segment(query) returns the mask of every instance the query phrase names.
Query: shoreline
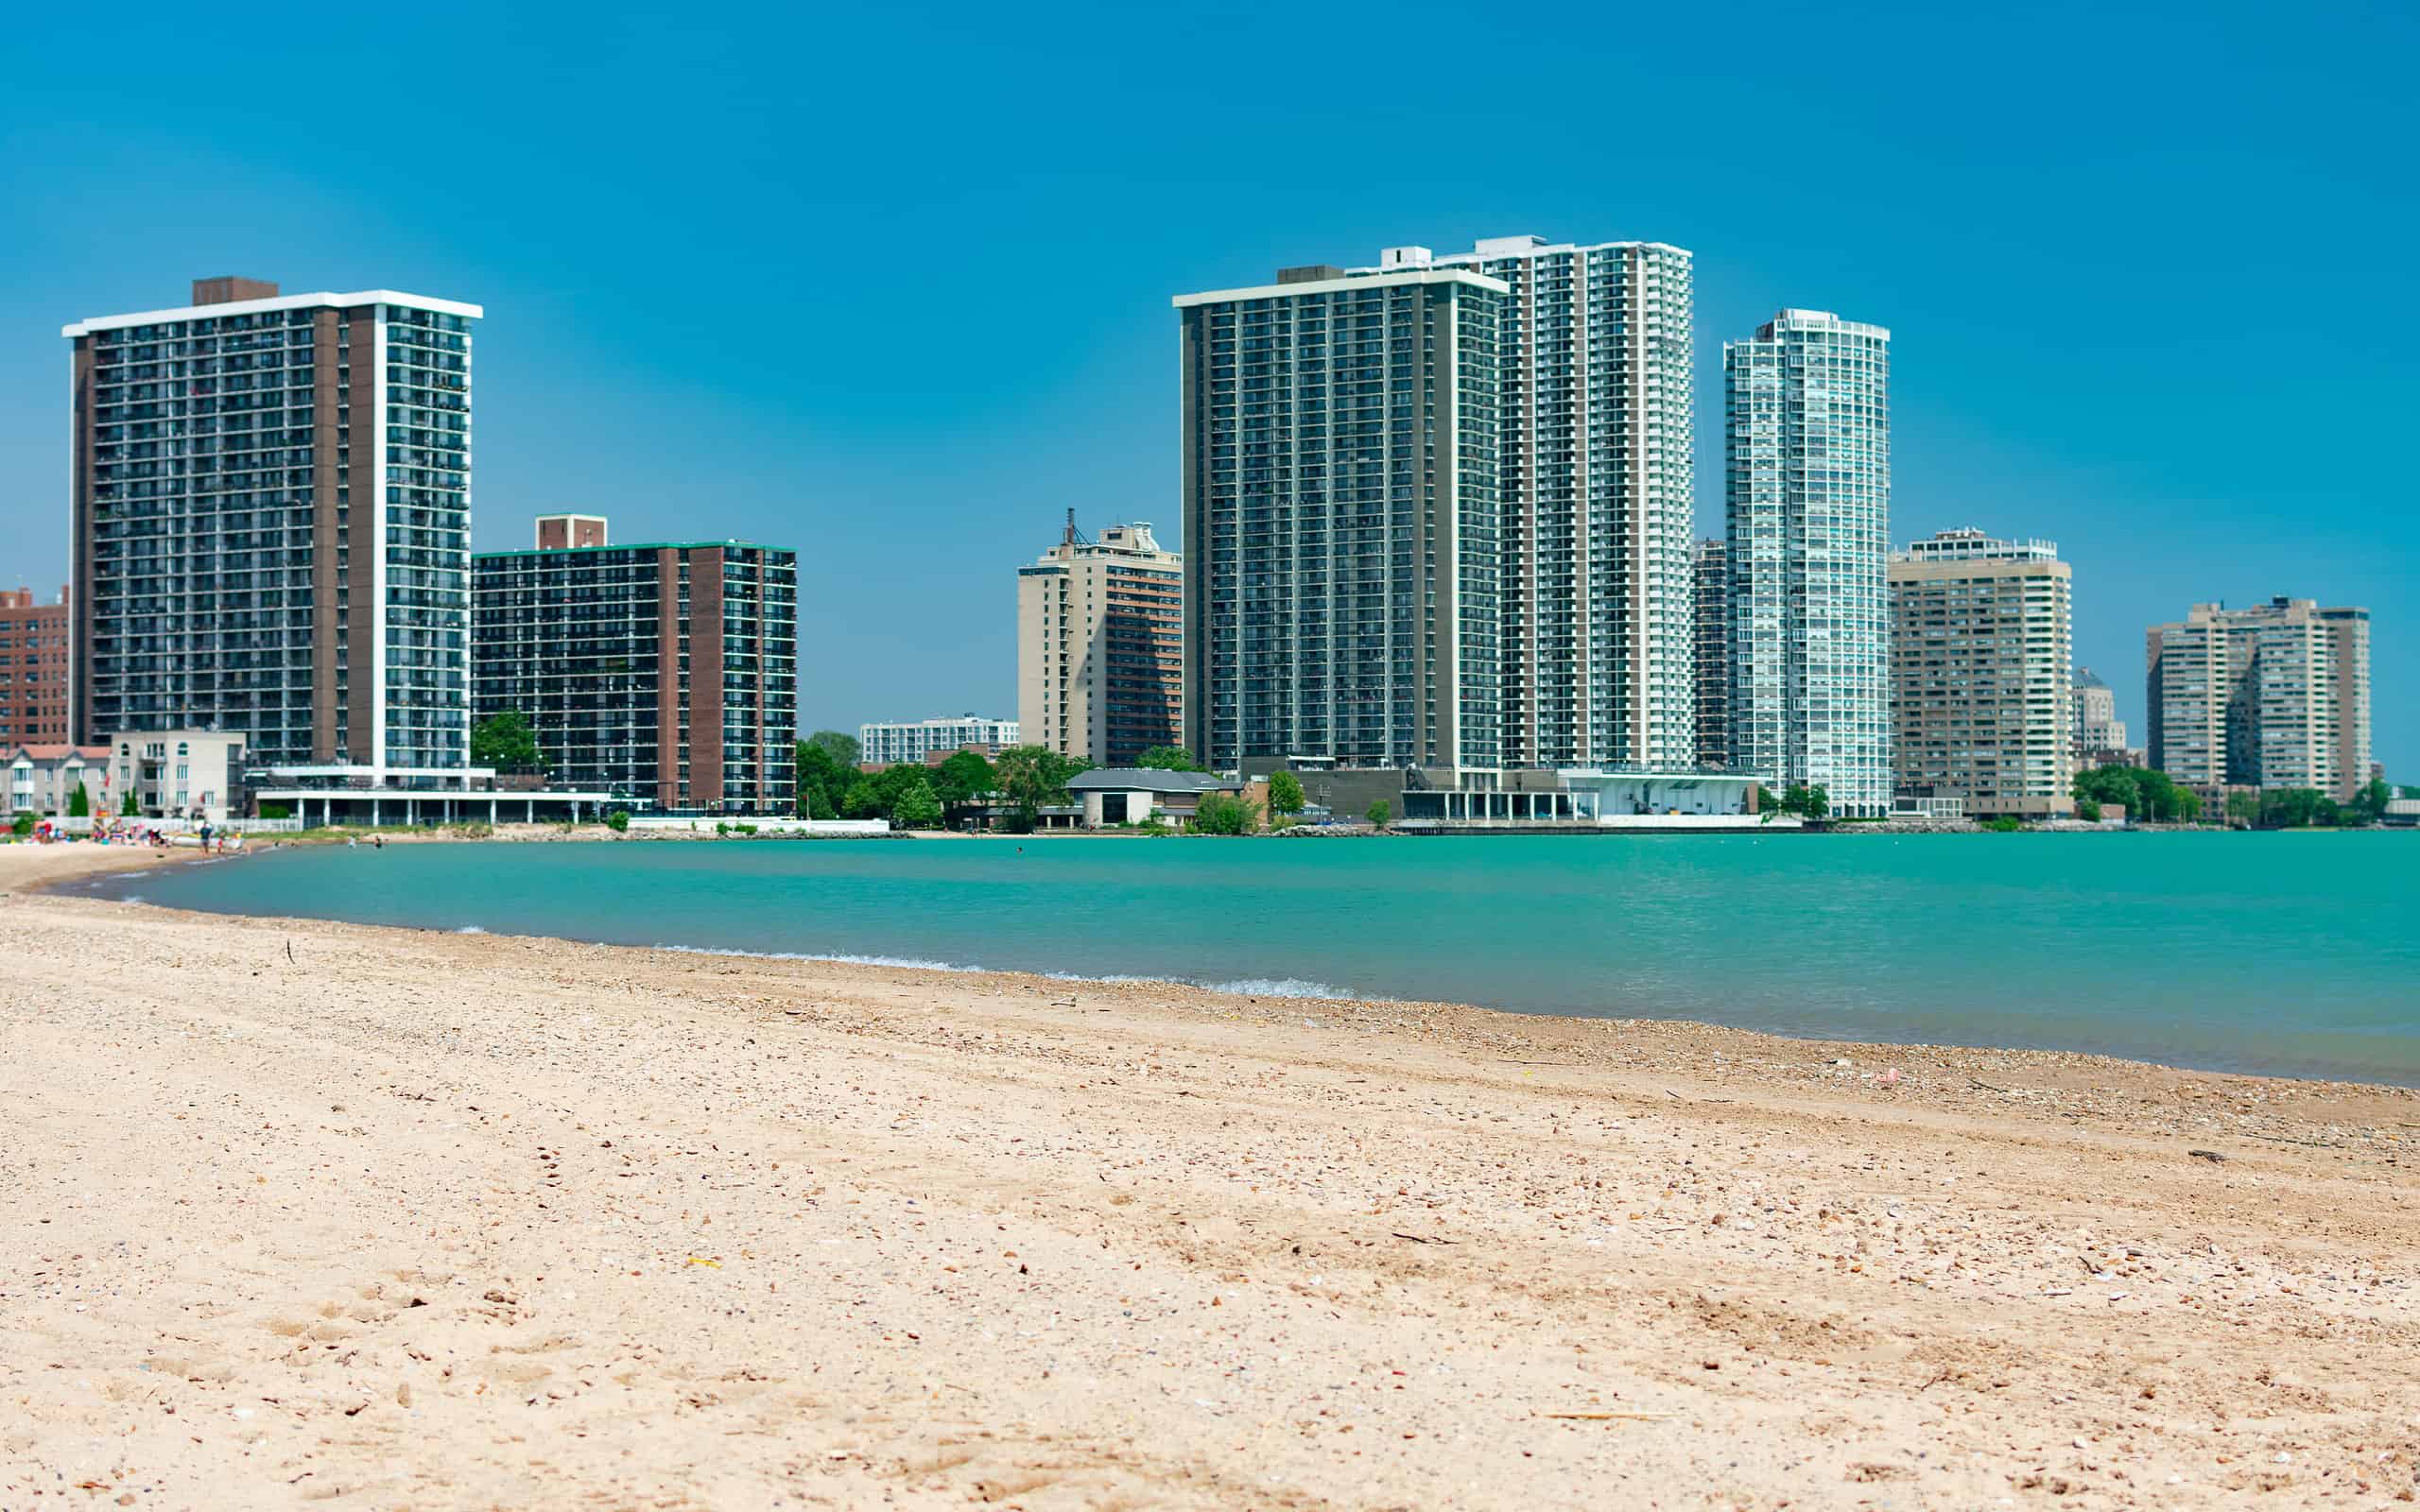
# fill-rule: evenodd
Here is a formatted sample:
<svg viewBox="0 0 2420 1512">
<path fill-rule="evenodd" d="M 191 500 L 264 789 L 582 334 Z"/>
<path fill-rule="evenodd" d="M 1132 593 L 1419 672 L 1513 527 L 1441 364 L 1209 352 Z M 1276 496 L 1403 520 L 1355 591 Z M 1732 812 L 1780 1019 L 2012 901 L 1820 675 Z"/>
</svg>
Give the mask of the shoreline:
<svg viewBox="0 0 2420 1512">
<path fill-rule="evenodd" d="M 2420 1082 L 2313 1072 L 2255 1071 L 2195 1065 L 2094 1050 L 1946 1040 L 1849 1040 L 1746 1027 L 1679 1016 L 1591 1016 L 1548 1009 L 1500 1007 L 1457 1001 L 1363 996 L 1332 983 L 1288 978 L 1238 978 L 1215 984 L 1127 971 L 1091 975 L 884 954 L 793 953 L 729 947 L 610 940 L 488 929 L 475 925 L 449 932 L 431 925 L 386 924 L 170 907 L 143 900 L 75 891 L 78 883 L 157 865 L 214 863 L 268 855 L 276 847 L 266 846 L 235 855 L 208 857 L 172 850 L 90 868 L 64 867 L 59 874 L 29 885 L 11 881 L 0 848 L 0 898 L 14 890 L 134 905 L 189 917 L 386 929 L 411 936 L 458 934 L 461 937 L 535 941 L 583 950 L 657 952 L 685 956 L 916 972 L 952 981 L 994 977 L 1070 988 L 1131 987 L 1304 1005 L 1488 1015 L 1512 1025 L 1652 1025 L 1712 1037 L 1736 1036 L 1776 1056 L 1793 1047 L 1867 1065 L 1919 1057 L 2042 1057 L 2059 1063 L 2290 1086 L 2402 1093 L 2420 1100 Z M 397 844 L 490 844 L 495 838 L 434 832 Z M 548 843 L 556 839 L 621 838 L 604 831 L 600 835 L 538 836 L 501 843 Z M 1309 993 L 1288 989 L 1297 987 L 1325 989 Z"/>
<path fill-rule="evenodd" d="M 24 1268 L 0 1289 L 0 1379 L 21 1404 L 0 1457 L 0 1503 L 88 1481 L 130 1505 L 558 1504 L 584 1496 L 670 1504 L 1387 1506 L 2000 1504 L 2218 1507 L 2264 1490 L 2284 1504 L 2373 1505 L 2418 1485 L 2420 1308 L 2420 1095 L 2398 1089 L 2179 1072 L 2066 1053 L 1853 1047 L 1659 1021 L 1552 1019 L 1447 1005 L 1240 997 L 1168 986 L 821 963 L 174 910 L 30 890 L 0 851 L 0 1001 L 13 1041 L 0 1076 L 20 1137 L 0 1179 L 0 1223 L 28 1238 Z"/>
</svg>

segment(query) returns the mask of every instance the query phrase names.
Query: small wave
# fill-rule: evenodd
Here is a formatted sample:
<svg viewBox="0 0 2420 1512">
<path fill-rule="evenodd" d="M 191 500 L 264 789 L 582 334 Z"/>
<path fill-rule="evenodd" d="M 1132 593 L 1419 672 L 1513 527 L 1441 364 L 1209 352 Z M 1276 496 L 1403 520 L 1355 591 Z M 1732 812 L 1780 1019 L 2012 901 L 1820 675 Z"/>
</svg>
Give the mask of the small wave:
<svg viewBox="0 0 2420 1512">
<path fill-rule="evenodd" d="M 127 893 L 119 901 L 130 903 L 137 903 L 145 902 L 144 895 L 137 893 Z"/>
<path fill-rule="evenodd" d="M 486 935 L 490 932 L 480 926 L 473 924 L 467 924 L 458 927 L 452 932 L 458 935 Z"/>
<path fill-rule="evenodd" d="M 1361 994 L 1325 983 L 1290 977 L 1281 979 L 1249 978 L 1203 984 L 1210 990 L 1238 995 L 1264 997 L 1346 1000 L 1366 998 L 1367 994 Z"/>
<path fill-rule="evenodd" d="M 919 958 L 823 952 L 780 952 L 671 944 L 660 944 L 651 948 L 671 952 L 730 957 L 803 961 L 920 970 L 958 973 L 977 973 L 993 969 L 977 966 Z"/>
</svg>

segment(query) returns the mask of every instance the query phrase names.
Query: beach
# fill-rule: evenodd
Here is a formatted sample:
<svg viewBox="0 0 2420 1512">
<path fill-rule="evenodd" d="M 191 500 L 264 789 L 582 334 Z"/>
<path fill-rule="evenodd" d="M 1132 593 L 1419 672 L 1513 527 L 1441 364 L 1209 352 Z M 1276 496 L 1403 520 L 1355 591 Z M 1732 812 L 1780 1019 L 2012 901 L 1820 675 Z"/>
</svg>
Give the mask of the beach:
<svg viewBox="0 0 2420 1512">
<path fill-rule="evenodd" d="M 1571 1020 L 1401 1002 L 1345 1003 L 191 913 L 32 891 L 92 865 L 145 865 L 146 851 L 0 848 L 0 1002 L 6 1009 L 0 1223 L 12 1241 L 0 1299 L 0 1505 L 199 1506 L 1847 1507 L 2403 1505 L 2420 1464 L 2420 1097 L 2403 1089 L 2192 1073 L 2073 1054 L 1829 1044 L 1652 1020 Z"/>
</svg>

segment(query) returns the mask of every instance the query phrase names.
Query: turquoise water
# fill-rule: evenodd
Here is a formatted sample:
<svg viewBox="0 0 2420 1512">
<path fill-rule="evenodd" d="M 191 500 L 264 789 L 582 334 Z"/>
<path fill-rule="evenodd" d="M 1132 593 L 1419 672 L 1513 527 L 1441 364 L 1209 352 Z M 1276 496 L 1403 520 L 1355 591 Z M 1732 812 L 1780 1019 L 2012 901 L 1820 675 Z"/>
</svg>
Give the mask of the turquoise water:
<svg viewBox="0 0 2420 1512">
<path fill-rule="evenodd" d="M 1176 980 L 1271 993 L 1450 1000 L 1526 1011 L 1694 1019 L 1805 1037 L 2089 1050 L 2203 1068 L 2420 1083 L 2420 835 L 2186 834 L 2127 835 L 1539 837 L 1269 842 L 1184 840 L 833 841 L 313 848 L 106 880 L 99 888 L 175 906 L 629 943 Z"/>
</svg>

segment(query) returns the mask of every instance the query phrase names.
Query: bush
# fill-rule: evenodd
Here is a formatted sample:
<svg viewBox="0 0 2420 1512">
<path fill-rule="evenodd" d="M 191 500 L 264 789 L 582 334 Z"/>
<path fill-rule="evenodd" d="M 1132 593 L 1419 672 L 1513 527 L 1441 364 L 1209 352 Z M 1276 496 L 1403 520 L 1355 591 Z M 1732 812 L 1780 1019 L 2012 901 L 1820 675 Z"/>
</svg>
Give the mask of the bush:
<svg viewBox="0 0 2420 1512">
<path fill-rule="evenodd" d="M 1386 800 L 1380 799 L 1373 802 L 1366 812 L 1366 817 L 1373 826 L 1381 829 L 1388 827 L 1392 817 L 1391 804 Z"/>
<path fill-rule="evenodd" d="M 627 811 L 616 809 L 609 813 L 604 821 L 608 828 L 617 833 L 628 832 L 631 816 Z"/>
<path fill-rule="evenodd" d="M 1243 835 L 1257 829 L 1259 816 L 1255 807 L 1237 797 L 1219 793 L 1209 793 L 1199 800 L 1192 827 L 1196 833 L 1222 835 Z"/>
<path fill-rule="evenodd" d="M 1985 831 L 1993 833 L 2014 833 L 2027 828 L 2022 820 L 2014 816 L 2000 815 L 1980 821 L 1980 827 Z"/>
<path fill-rule="evenodd" d="M 726 821 L 716 821 L 715 832 L 718 836 L 727 835 L 731 833 L 731 827 Z"/>
<path fill-rule="evenodd" d="M 291 807 L 285 804 L 276 803 L 263 803 L 258 806 L 258 817 L 267 820 L 273 819 L 282 820 L 292 816 Z"/>
<path fill-rule="evenodd" d="M 36 816 L 29 811 L 20 811 L 15 814 L 10 832 L 17 836 L 25 836 L 32 833 L 37 821 Z"/>
</svg>

